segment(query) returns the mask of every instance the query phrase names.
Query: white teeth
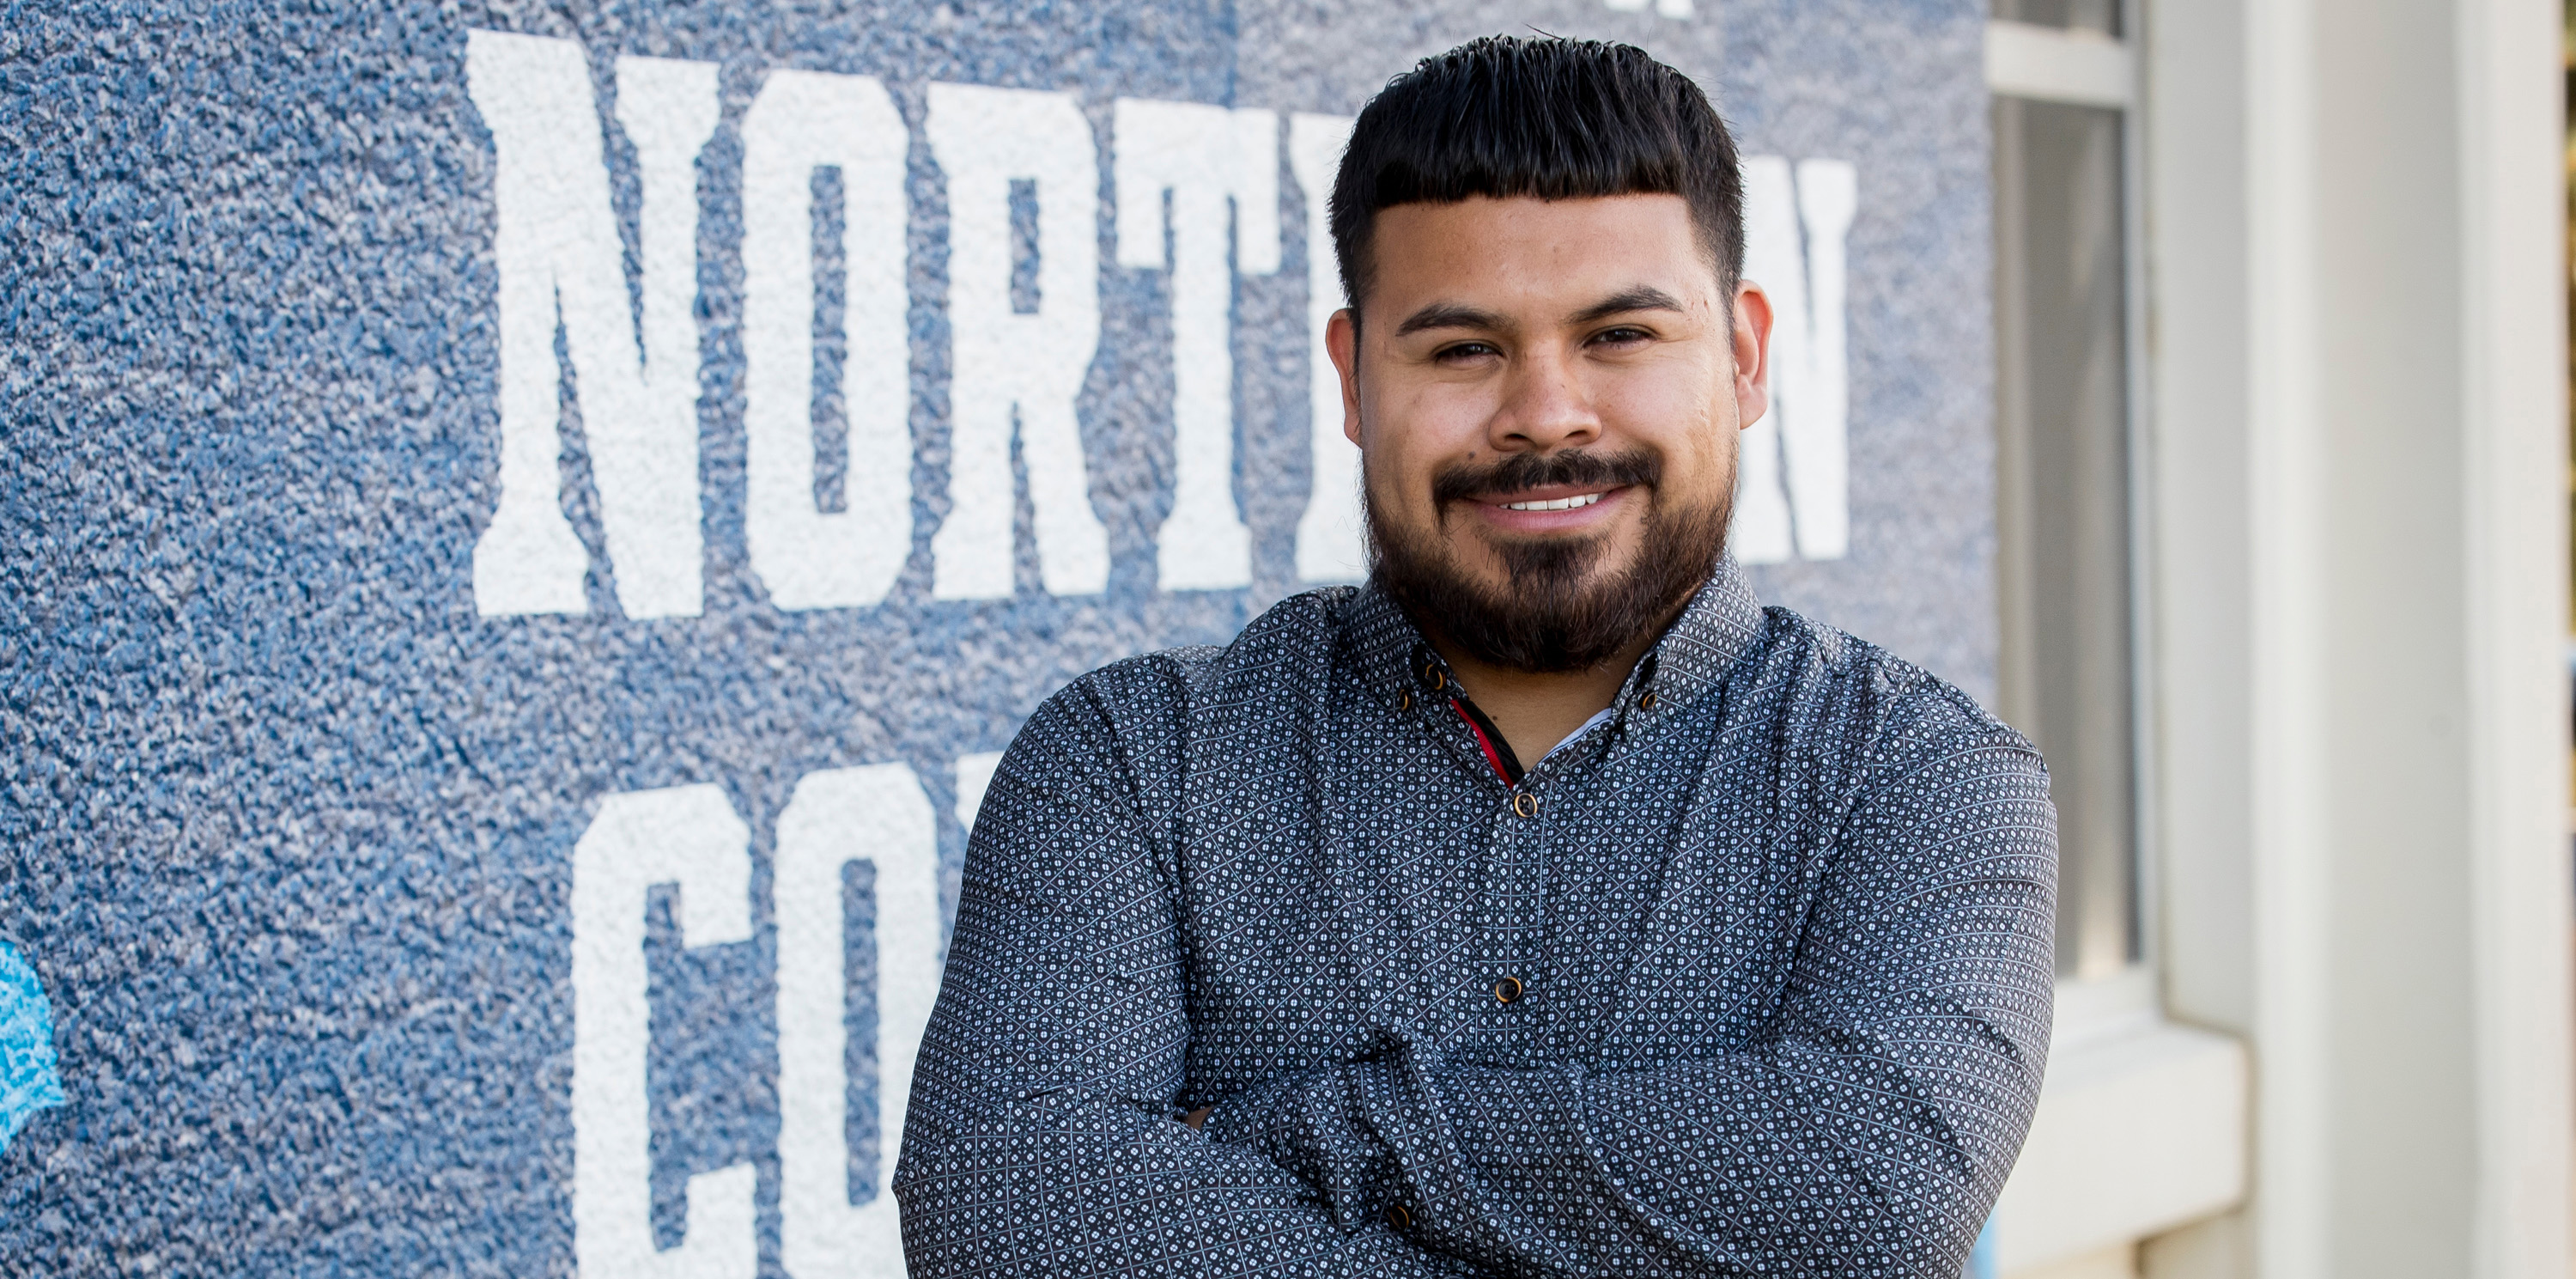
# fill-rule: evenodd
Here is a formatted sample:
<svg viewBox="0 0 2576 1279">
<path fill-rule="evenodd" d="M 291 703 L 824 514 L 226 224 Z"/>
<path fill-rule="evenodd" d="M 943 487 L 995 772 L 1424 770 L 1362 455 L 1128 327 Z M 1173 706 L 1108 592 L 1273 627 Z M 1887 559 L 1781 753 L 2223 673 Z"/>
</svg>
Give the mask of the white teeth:
<svg viewBox="0 0 2576 1279">
<path fill-rule="evenodd" d="M 1598 492 L 1560 499 L 1510 503 L 1503 504 L 1504 509 L 1518 511 L 1554 511 L 1572 509 L 1590 505 L 1600 501 L 1604 494 Z"/>
</svg>

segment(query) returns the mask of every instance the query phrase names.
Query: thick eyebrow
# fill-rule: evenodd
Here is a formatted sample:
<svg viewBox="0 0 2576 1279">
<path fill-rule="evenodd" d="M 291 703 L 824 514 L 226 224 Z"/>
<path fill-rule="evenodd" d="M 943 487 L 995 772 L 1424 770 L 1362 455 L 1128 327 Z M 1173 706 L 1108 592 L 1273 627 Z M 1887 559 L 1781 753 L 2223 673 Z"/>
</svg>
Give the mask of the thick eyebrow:
<svg viewBox="0 0 2576 1279">
<path fill-rule="evenodd" d="M 1458 303 L 1436 302 L 1417 310 L 1397 327 L 1396 336 L 1402 337 L 1426 330 L 1451 328 L 1497 331 L 1511 327 L 1502 315 Z M 1568 323 L 1579 325 L 1593 323 L 1620 314 L 1653 310 L 1686 313 L 1684 305 L 1672 295 L 1654 286 L 1639 284 L 1620 291 L 1571 316 Z"/>
<path fill-rule="evenodd" d="M 1587 324 L 1630 312 L 1655 310 L 1686 313 L 1686 309 L 1678 299 L 1658 288 L 1640 284 L 1619 292 L 1570 317 L 1569 323 L 1578 325 Z"/>
<path fill-rule="evenodd" d="M 1420 309 L 1403 321 L 1395 331 L 1398 338 L 1426 330 L 1448 328 L 1498 330 L 1508 327 L 1501 315 L 1457 303 L 1435 302 Z"/>
</svg>

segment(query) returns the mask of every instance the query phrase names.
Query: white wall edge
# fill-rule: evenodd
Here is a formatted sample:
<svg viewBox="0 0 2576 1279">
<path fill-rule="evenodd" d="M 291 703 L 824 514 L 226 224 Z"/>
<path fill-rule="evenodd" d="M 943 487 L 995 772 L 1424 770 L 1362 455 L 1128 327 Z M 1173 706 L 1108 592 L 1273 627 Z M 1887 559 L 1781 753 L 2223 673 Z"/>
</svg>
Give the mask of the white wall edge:
<svg viewBox="0 0 2576 1279">
<path fill-rule="evenodd" d="M 2476 995 L 2475 1113 L 2478 1132 L 2469 1273 L 2481 1279 L 2553 1279 L 2570 1273 L 2571 1097 L 2567 803 L 2566 566 L 2566 246 L 2560 11 L 2532 0 L 2457 0 L 2462 322 L 2459 331 L 2465 529 L 2460 548 L 2466 605 L 2472 973 Z"/>
<path fill-rule="evenodd" d="M 2317 234 L 2322 210 L 2316 33 L 2321 0 L 2248 0 L 2243 10 L 2248 372 L 2247 484 L 2250 617 L 2251 940 L 2249 974 L 2259 1090 L 2252 1271 L 2266 1279 L 2328 1279 L 2332 1272 L 2331 966 L 2328 958 L 2333 890 L 2328 719 L 2331 691 L 2318 655 L 2327 651 L 2331 559 L 2325 533 L 2328 504 Z"/>
</svg>

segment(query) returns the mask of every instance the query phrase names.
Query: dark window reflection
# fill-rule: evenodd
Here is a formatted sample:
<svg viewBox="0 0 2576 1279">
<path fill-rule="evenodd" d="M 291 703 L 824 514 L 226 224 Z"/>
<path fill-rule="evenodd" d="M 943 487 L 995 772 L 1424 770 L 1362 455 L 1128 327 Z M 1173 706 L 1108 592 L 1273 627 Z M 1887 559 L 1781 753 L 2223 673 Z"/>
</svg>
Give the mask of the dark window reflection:
<svg viewBox="0 0 2576 1279">
<path fill-rule="evenodd" d="M 2128 489 L 2128 384 L 2120 113 L 2093 108 L 2000 98 L 1994 102 L 1998 387 L 1998 582 L 2002 627 L 1999 690 L 2002 714 L 2034 739 L 2046 756 L 2061 827 L 2059 966 L 2065 976 L 2096 977 L 2117 971 L 2138 957 Z"/>
<path fill-rule="evenodd" d="M 2121 35 L 2118 18 L 2119 0 L 1992 0 L 1991 17 L 2046 26 L 2091 31 L 2114 37 Z"/>
</svg>

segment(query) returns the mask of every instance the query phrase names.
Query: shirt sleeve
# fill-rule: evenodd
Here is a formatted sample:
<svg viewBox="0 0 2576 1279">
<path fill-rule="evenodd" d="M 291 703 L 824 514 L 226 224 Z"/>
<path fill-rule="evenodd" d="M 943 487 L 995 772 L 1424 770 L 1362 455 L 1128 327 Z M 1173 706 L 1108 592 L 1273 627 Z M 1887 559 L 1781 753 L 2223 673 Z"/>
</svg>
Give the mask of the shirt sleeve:
<svg viewBox="0 0 2576 1279">
<path fill-rule="evenodd" d="M 1890 761 L 1844 825 L 1769 1034 L 1754 1047 L 1636 1071 L 1498 1068 L 1451 1060 L 1427 1037 L 1398 1030 L 1372 1059 L 1298 1076 L 1253 1096 L 1245 1114 L 1220 1114 L 1210 1129 L 1306 1173 L 1332 1202 L 1354 1208 L 1392 1198 L 1410 1212 L 1409 1238 L 1475 1267 L 1516 1275 L 1806 1275 L 1920 1277 L 1956 1275 L 2017 1153 L 2037 1098 L 2047 1041 L 2052 974 L 2055 832 L 2043 765 L 2017 737 L 1992 731 L 1917 744 Z"/>
<path fill-rule="evenodd" d="M 1028 722 L 996 772 L 973 831 L 941 993 L 921 1047 L 893 1191 L 900 1205 L 909 1272 L 917 1279 L 975 1276 L 1447 1276 L 1472 1272 L 1399 1236 L 1381 1219 L 1336 1223 L 1318 1194 L 1299 1177 L 1245 1147 L 1218 1145 L 1174 1118 L 1188 1038 L 1181 939 L 1139 768 L 1112 728 L 1096 675 L 1052 699 Z"/>
</svg>

